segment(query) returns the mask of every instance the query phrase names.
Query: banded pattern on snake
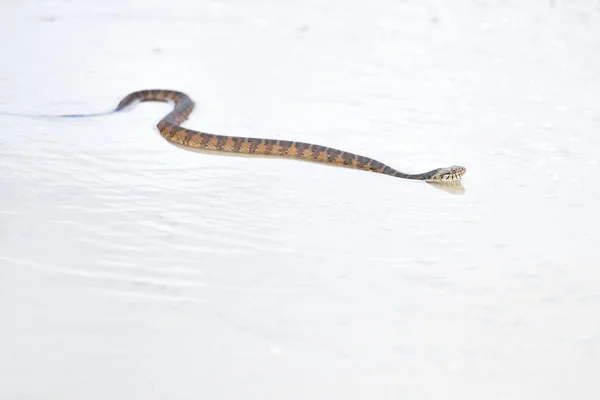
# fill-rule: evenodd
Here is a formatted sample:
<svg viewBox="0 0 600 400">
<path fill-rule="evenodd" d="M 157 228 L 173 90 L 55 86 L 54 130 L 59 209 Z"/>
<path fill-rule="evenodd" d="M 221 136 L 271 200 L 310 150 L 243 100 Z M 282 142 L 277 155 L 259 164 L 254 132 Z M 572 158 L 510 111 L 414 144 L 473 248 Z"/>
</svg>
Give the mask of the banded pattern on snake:
<svg viewBox="0 0 600 400">
<path fill-rule="evenodd" d="M 236 153 L 277 156 L 319 162 L 379 173 L 401 178 L 432 182 L 455 181 L 460 180 L 466 171 L 466 167 L 454 166 L 447 168 L 441 168 L 418 174 L 407 174 L 396 170 L 376 160 L 348 152 L 328 147 L 307 143 L 283 140 L 218 135 L 188 129 L 180 126 L 188 117 L 194 108 L 194 102 L 185 93 L 167 90 L 143 90 L 131 93 L 121 100 L 115 111 L 119 111 L 134 103 L 148 101 L 171 102 L 175 104 L 173 111 L 163 118 L 157 125 L 161 135 L 167 140 L 175 144 L 196 149 Z"/>
</svg>

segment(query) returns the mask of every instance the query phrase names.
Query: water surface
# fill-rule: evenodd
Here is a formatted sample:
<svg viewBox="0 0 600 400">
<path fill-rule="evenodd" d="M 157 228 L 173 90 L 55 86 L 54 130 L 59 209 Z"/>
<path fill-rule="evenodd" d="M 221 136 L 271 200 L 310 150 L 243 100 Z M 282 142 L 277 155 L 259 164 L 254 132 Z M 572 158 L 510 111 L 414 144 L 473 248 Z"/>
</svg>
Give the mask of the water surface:
<svg viewBox="0 0 600 400">
<path fill-rule="evenodd" d="M 0 28 L 4 62 L 0 63 L 0 111 L 37 114 L 98 112 L 111 109 L 127 92 L 145 88 L 171 88 L 187 92 L 198 104 L 186 126 L 210 132 L 313 142 L 370 156 L 408 173 L 457 164 L 467 166 L 463 195 L 452 195 L 426 184 L 376 174 L 279 159 L 212 156 L 184 151 L 165 142 L 153 127 L 171 106 L 147 103 L 123 113 L 89 119 L 25 118 L 0 114 L 0 377 L 0 398 L 291 399 L 500 398 L 596 399 L 600 393 L 600 278 L 598 258 L 600 110 L 600 9 L 597 2 L 453 2 L 343 2 L 180 2 L 28 1 L 3 3 Z"/>
</svg>

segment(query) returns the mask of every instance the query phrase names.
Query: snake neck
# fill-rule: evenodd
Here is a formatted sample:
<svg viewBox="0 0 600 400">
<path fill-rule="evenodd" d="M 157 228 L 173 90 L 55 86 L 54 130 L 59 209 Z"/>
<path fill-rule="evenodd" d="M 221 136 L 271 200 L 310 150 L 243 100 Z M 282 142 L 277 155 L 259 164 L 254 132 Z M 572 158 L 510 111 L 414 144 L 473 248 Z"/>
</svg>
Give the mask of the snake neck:
<svg viewBox="0 0 600 400">
<path fill-rule="evenodd" d="M 409 174 L 403 173 L 394 169 L 393 170 L 390 166 L 391 171 L 385 171 L 387 170 L 379 171 L 375 171 L 373 172 L 378 172 L 395 177 L 401 178 L 403 179 L 418 180 L 422 180 L 421 175 L 419 174 Z"/>
</svg>

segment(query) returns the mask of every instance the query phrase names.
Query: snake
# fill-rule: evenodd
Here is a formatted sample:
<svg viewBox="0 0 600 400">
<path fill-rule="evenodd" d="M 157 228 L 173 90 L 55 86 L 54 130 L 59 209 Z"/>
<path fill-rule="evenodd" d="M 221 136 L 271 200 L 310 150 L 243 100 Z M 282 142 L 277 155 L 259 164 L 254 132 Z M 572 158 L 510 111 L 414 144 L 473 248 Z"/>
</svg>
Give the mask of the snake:
<svg viewBox="0 0 600 400">
<path fill-rule="evenodd" d="M 124 97 L 113 112 L 118 112 L 136 103 L 149 101 L 174 103 L 174 109 L 158 122 L 157 127 L 162 137 L 173 144 L 192 149 L 253 155 L 273 156 L 310 161 L 368 171 L 405 179 L 433 182 L 459 181 L 466 172 L 465 167 L 455 165 L 447 168 L 438 168 L 427 172 L 414 174 L 406 174 L 374 159 L 349 152 L 315 144 L 294 141 L 260 138 L 230 136 L 214 134 L 188 129 L 180 125 L 187 120 L 196 105 L 186 93 L 170 90 L 152 89 L 132 92 Z"/>
</svg>

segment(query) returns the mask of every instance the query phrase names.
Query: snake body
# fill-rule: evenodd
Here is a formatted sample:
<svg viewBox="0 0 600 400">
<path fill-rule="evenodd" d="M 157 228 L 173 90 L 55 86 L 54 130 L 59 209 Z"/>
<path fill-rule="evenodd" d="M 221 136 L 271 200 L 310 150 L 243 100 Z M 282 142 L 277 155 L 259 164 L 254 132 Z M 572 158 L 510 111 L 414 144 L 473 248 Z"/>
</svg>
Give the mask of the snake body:
<svg viewBox="0 0 600 400">
<path fill-rule="evenodd" d="M 161 120 L 157 126 L 161 135 L 171 143 L 195 149 L 235 153 L 285 157 L 330 164 L 379 173 L 401 178 L 433 182 L 450 181 L 460 180 L 466 171 L 465 167 L 455 166 L 447 168 L 441 168 L 418 174 L 406 174 L 396 170 L 381 162 L 367 157 L 336 149 L 319 145 L 294 141 L 219 135 L 192 130 L 180 126 L 188 117 L 193 110 L 195 105 L 189 96 L 182 92 L 167 90 L 143 90 L 131 93 L 121 100 L 115 111 L 119 111 L 137 102 L 152 101 L 174 103 L 174 109 Z"/>
</svg>

